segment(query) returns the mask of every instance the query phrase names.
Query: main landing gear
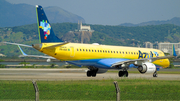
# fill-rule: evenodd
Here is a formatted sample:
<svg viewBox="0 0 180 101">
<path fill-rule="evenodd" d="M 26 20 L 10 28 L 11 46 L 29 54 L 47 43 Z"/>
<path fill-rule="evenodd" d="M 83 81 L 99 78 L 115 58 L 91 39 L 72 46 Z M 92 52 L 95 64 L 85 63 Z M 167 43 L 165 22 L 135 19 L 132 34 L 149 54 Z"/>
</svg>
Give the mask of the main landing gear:
<svg viewBox="0 0 180 101">
<path fill-rule="evenodd" d="M 92 75 L 92 77 L 96 77 L 96 76 L 98 69 L 91 69 L 87 71 L 87 77 L 91 77 Z"/>
<path fill-rule="evenodd" d="M 118 76 L 121 77 L 128 77 L 128 71 L 119 71 Z"/>
</svg>

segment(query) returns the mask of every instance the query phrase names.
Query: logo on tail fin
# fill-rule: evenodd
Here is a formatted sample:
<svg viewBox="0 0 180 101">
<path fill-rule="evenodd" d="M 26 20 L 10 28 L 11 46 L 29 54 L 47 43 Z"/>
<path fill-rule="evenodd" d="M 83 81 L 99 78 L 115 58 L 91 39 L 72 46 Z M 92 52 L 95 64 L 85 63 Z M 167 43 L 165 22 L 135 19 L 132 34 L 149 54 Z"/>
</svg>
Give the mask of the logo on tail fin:
<svg viewBox="0 0 180 101">
<path fill-rule="evenodd" d="M 49 23 L 48 24 L 46 19 L 46 21 L 42 20 L 40 23 L 39 29 L 40 27 L 44 32 L 44 39 L 47 39 L 48 35 L 50 35 L 50 33 L 51 27 Z"/>
</svg>

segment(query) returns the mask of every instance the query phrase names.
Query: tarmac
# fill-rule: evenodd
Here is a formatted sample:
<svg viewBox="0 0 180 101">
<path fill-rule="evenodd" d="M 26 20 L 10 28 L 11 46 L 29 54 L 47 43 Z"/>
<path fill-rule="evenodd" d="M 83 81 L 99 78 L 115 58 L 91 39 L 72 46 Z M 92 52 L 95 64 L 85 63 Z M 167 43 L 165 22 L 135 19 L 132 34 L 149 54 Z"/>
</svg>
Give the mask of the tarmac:
<svg viewBox="0 0 180 101">
<path fill-rule="evenodd" d="M 131 73 L 130 72 L 128 77 L 118 77 L 118 71 L 116 72 L 110 73 L 112 72 L 108 72 L 101 74 L 97 74 L 96 77 L 87 77 L 86 75 L 86 71 L 89 70 L 85 68 L 81 69 L 30 69 L 12 68 L 2 68 L 4 69 L 0 69 L 0 80 L 53 80 L 51 81 L 56 80 L 106 80 L 110 79 L 117 80 L 126 78 L 129 79 L 144 79 L 161 80 L 180 80 L 180 74 L 158 74 L 158 77 L 153 77 L 152 74 L 142 74 L 138 73 L 138 74 Z"/>
</svg>

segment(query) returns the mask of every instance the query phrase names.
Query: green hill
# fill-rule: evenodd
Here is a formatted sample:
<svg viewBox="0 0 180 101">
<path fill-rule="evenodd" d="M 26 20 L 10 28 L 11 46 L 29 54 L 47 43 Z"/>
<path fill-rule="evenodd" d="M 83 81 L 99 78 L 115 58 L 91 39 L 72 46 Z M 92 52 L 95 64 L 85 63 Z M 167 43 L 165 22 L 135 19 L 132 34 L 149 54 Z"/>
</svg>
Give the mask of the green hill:
<svg viewBox="0 0 180 101">
<path fill-rule="evenodd" d="M 169 20 L 156 21 L 152 21 L 144 22 L 138 24 L 126 23 L 120 24 L 120 26 L 142 26 L 153 25 L 157 25 L 168 24 L 172 24 L 180 26 L 180 17 L 175 17 Z"/>
<path fill-rule="evenodd" d="M 148 41 L 153 43 L 158 42 L 166 42 L 164 41 L 172 42 L 176 42 L 176 43 L 180 41 L 180 26 L 173 25 L 169 24 L 164 24 L 166 25 L 158 25 L 144 26 L 134 27 L 114 26 L 93 25 L 90 25 L 93 30 L 96 30 L 91 34 L 93 35 L 87 34 L 89 33 L 84 34 L 84 42 L 87 43 L 96 43 L 110 45 L 134 46 L 139 46 L 143 47 L 144 42 Z M 39 36 L 37 30 L 37 26 L 36 24 L 33 24 L 29 25 L 15 27 L 12 27 L 0 28 L 0 42 L 4 41 L 11 42 L 26 44 L 30 45 L 35 43 L 39 43 Z M 64 41 L 77 42 L 81 42 L 81 33 L 79 32 L 74 32 L 77 28 L 78 25 L 75 23 L 55 23 L 57 24 L 52 24 L 53 29 L 57 36 Z M 17 46 L 8 45 L 0 44 L 0 53 L 10 56 L 17 56 L 21 53 L 20 52 Z M 35 50 L 36 49 L 23 48 L 26 53 L 31 54 L 39 54 L 41 53 Z"/>
</svg>

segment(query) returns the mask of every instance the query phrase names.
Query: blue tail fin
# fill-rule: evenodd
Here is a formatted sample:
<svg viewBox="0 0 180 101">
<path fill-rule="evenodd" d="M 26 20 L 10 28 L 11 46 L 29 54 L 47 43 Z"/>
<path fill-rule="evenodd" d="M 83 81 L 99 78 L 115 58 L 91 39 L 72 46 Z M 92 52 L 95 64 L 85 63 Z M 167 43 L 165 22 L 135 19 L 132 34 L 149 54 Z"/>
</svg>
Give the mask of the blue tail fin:
<svg viewBox="0 0 180 101">
<path fill-rule="evenodd" d="M 177 56 L 174 45 L 173 46 L 172 50 L 173 49 L 172 51 L 173 53 L 172 52 L 173 56 Z"/>
<path fill-rule="evenodd" d="M 43 9 L 42 6 L 36 5 L 37 22 L 38 26 L 39 39 L 40 43 L 45 43 L 60 42 L 64 42 L 58 38 L 54 33 L 49 22 Z"/>
</svg>

